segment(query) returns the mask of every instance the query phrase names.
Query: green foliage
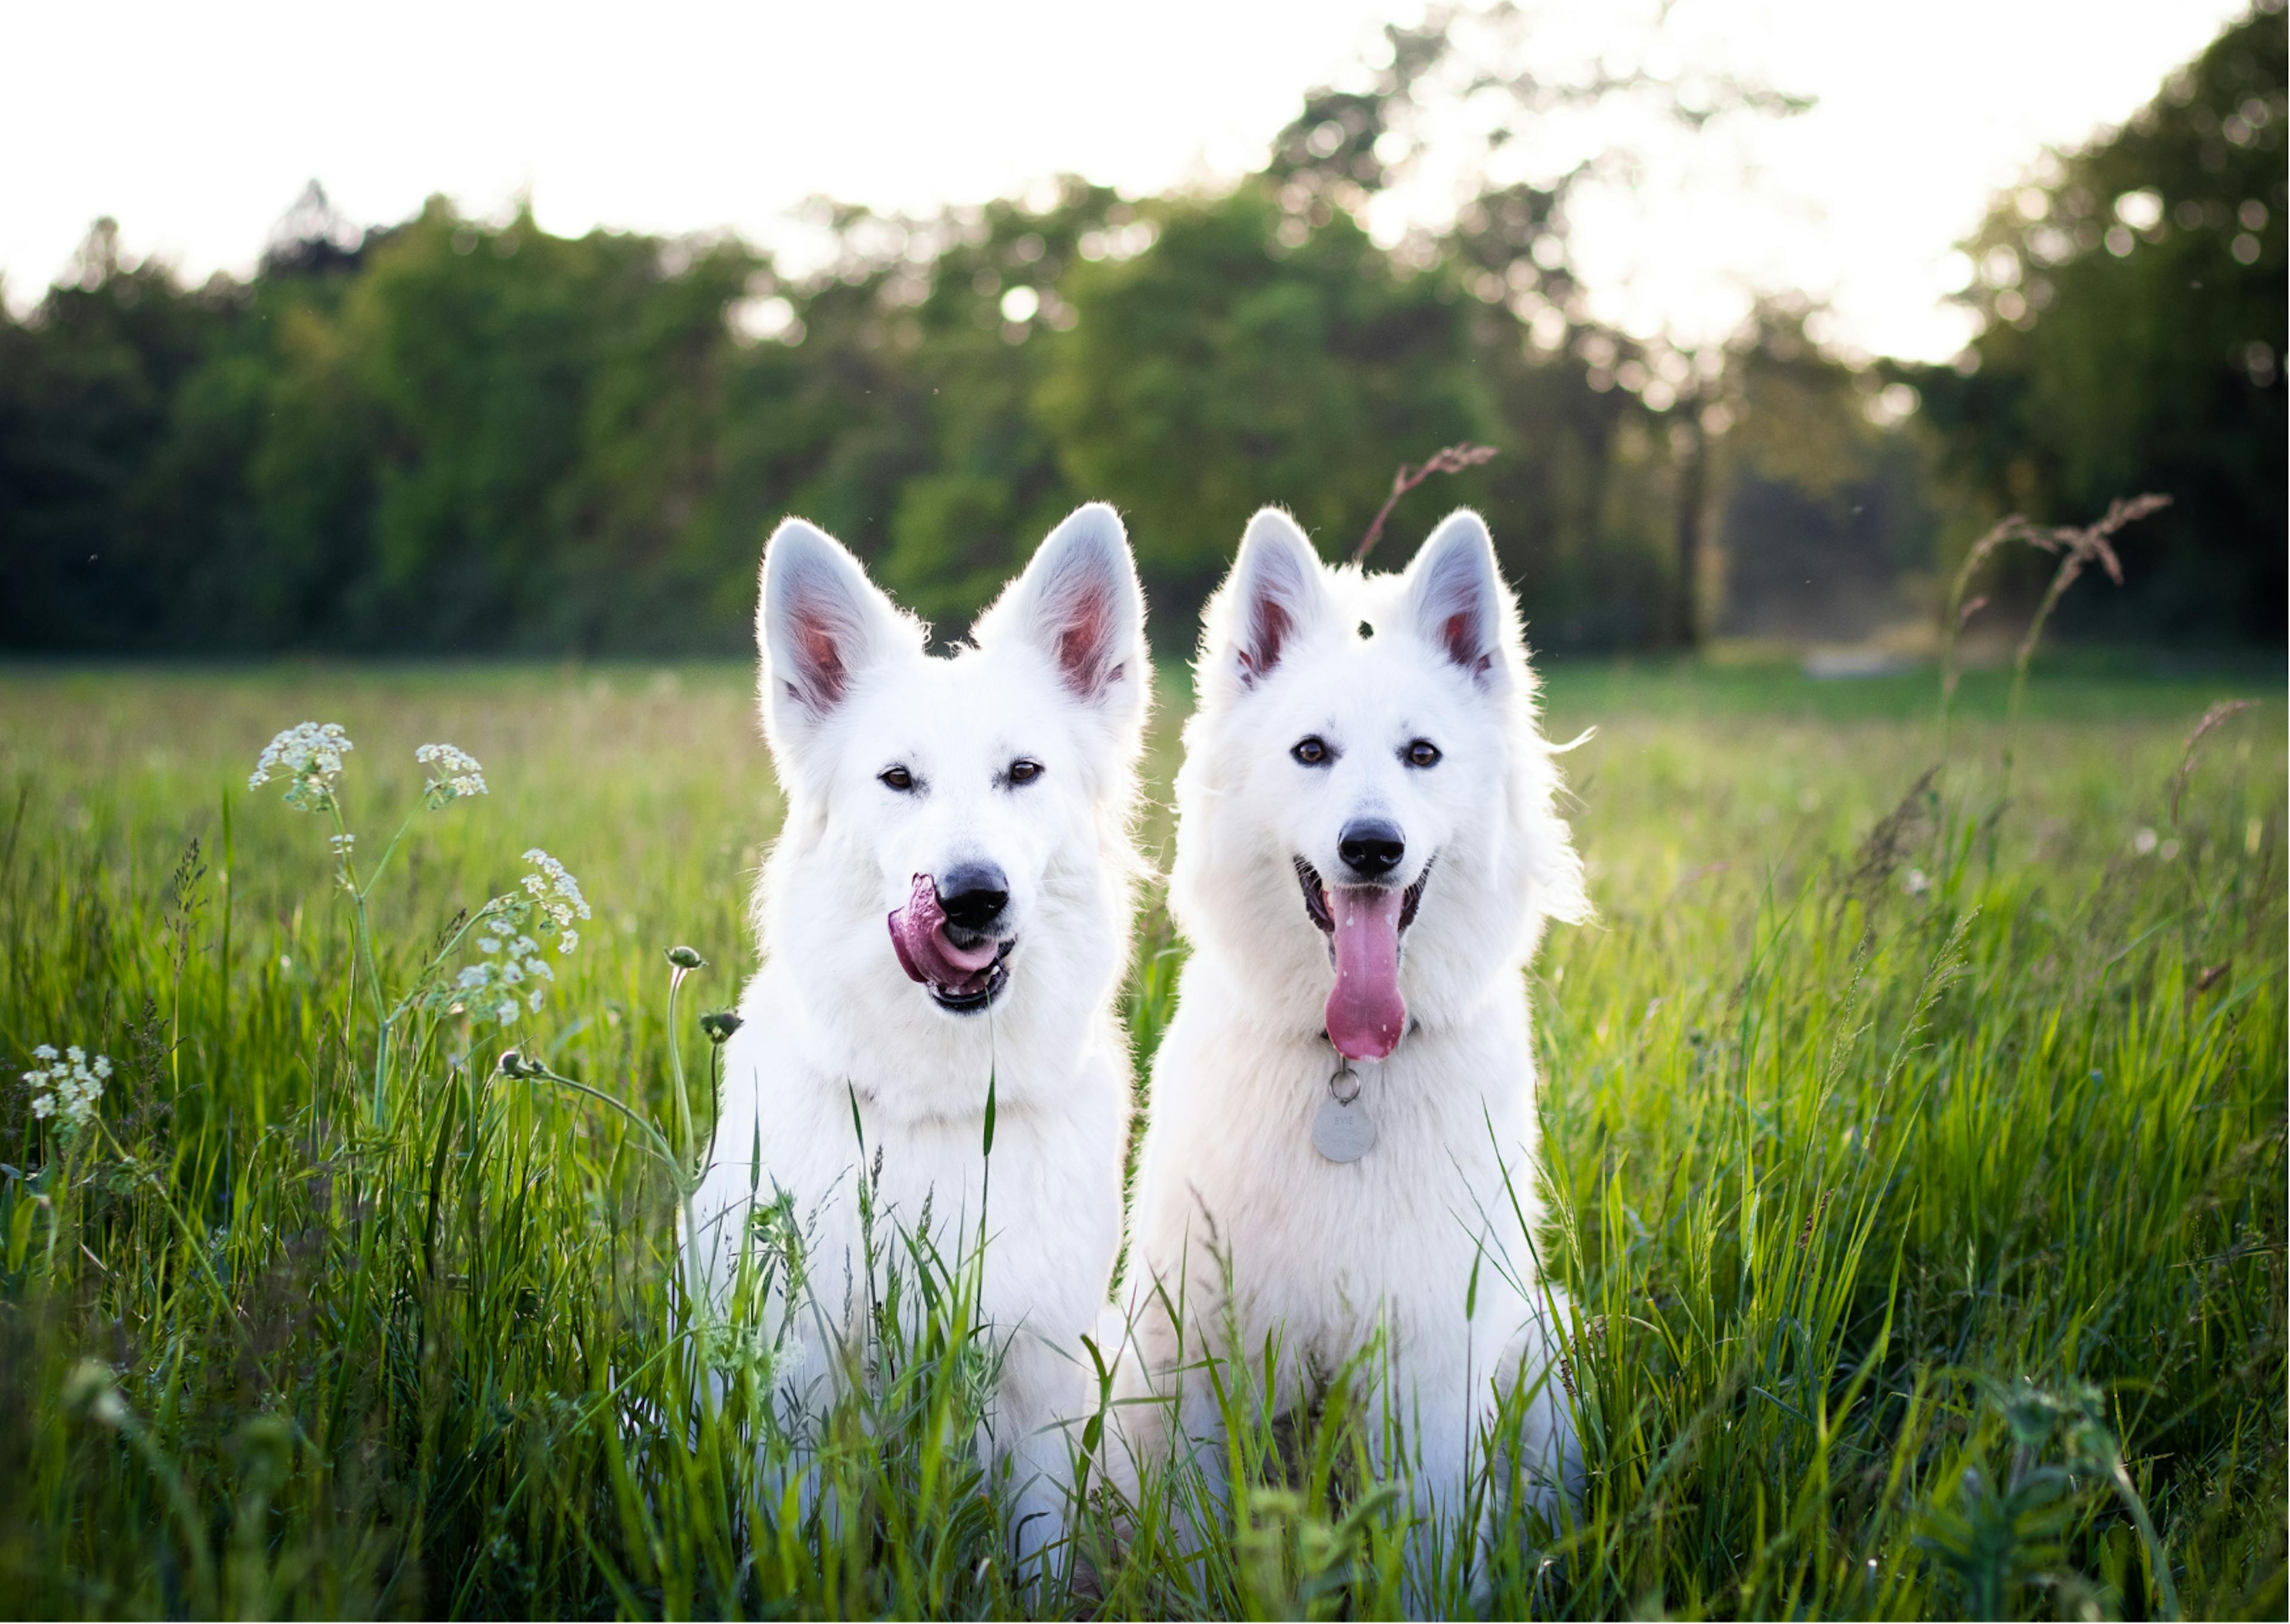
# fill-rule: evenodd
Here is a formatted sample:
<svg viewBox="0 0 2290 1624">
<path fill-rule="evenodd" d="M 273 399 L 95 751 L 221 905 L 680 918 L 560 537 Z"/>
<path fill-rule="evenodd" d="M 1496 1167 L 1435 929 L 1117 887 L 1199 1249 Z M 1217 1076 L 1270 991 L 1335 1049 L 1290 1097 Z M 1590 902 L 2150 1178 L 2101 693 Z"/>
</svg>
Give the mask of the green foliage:
<svg viewBox="0 0 2290 1624">
<path fill-rule="evenodd" d="M 733 653 L 747 642 L 760 541 L 780 516 L 800 512 L 849 541 L 902 599 L 957 636 L 1026 551 L 1077 500 L 1108 499 L 1129 513 L 1159 648 L 1189 649 L 1197 610 L 1255 506 L 1289 505 L 1333 557 L 1356 546 L 1399 466 L 1466 438 L 1497 448 L 1493 462 L 1403 502 L 1394 530 L 1415 532 L 1445 502 L 1481 505 L 1542 648 L 1690 646 L 1707 631 L 1856 638 L 1926 607 L 1942 519 L 1961 544 L 2006 509 L 2047 524 L 2088 522 L 2117 495 L 2158 489 L 2177 504 L 2132 546 L 2128 591 L 2069 612 L 2086 629 L 2280 638 L 2284 472 L 2283 18 L 2262 9 L 2235 26 L 2125 130 L 2002 202 L 1979 238 L 1977 371 L 1868 365 L 1823 351 L 1803 299 L 1778 292 L 1733 341 L 1693 351 L 1604 325 L 1570 251 L 1570 199 L 1630 172 L 1588 115 L 1613 99 L 1692 132 L 1805 105 L 1765 85 L 1602 64 L 1573 76 L 1535 70 L 1532 19 L 1501 4 L 1387 29 L 1388 59 L 1305 94 L 1262 171 L 1224 191 L 1129 200 L 1069 177 L 1048 195 L 908 219 L 820 204 L 827 262 L 797 278 L 735 238 L 545 234 L 528 214 L 480 220 L 433 198 L 414 219 L 360 234 L 310 192 L 289 212 L 255 276 L 187 289 L 160 264 L 123 261 L 115 225 L 99 221 L 71 274 L 24 317 L 0 311 L 0 646 L 12 651 Z M 1380 246 L 1360 221 L 1439 132 L 1485 148 L 1452 228 Z M 1562 124 L 1589 143 L 1560 172 L 1498 184 L 1494 149 Z M 1925 419 L 1877 428 L 1866 411 L 1880 377 L 1916 382 Z M 1937 428 L 1954 484 L 1936 485 L 1922 443 Z"/>
<path fill-rule="evenodd" d="M 899 488 L 895 507 L 869 522 L 887 543 L 881 572 L 905 602 L 926 616 L 965 624 L 1022 565 L 1033 548 L 1079 499 L 1059 467 L 1054 428 L 1032 404 L 1064 333 L 1079 317 L 1070 300 L 1076 274 L 1103 252 L 1106 233 L 1136 227 L 1135 212 L 1109 191 L 1069 180 L 1053 206 L 1038 212 L 1005 203 L 991 204 L 944 243 L 925 271 L 904 266 L 885 284 L 884 297 L 893 311 L 916 300 L 911 316 L 892 316 L 889 342 L 904 357 L 917 436 L 916 470 Z M 1004 313 L 1013 301 L 1032 301 L 1033 314 L 1019 321 Z"/>
<path fill-rule="evenodd" d="M 0 333 L 20 364 L 0 382 L 0 509 L 14 580 L 0 633 L 12 647 L 732 652 L 746 638 L 760 537 L 777 515 L 801 511 L 851 542 L 919 612 L 961 626 L 1084 493 L 1129 511 L 1161 642 L 1181 647 L 1249 511 L 1277 500 L 1347 548 L 1379 506 L 1398 459 L 1469 436 L 1505 447 L 1509 461 L 1439 494 L 1517 508 L 1503 544 L 1533 604 L 1570 611 L 1556 635 L 1578 644 L 1644 637 L 1631 536 L 1660 526 L 1660 441 L 1615 436 L 1637 404 L 1572 356 L 1533 350 L 1514 313 L 1465 296 L 1445 268 L 1413 269 L 1321 201 L 1293 211 L 1255 185 L 1221 198 L 1137 205 L 1072 180 L 1043 209 L 1007 202 L 922 221 L 833 211 L 831 268 L 797 285 L 735 241 L 676 243 L 605 233 L 555 239 L 524 215 L 502 225 L 461 218 L 442 201 L 350 252 L 313 237 L 272 257 L 256 280 L 185 295 L 157 266 L 122 268 L 100 236 L 86 276 Z M 1499 210 L 1483 220 L 1477 252 L 1523 266 L 1535 234 L 1504 246 Z M 753 312 L 778 299 L 788 318 L 773 337 L 749 338 Z M 1654 488 L 1618 506 L 1618 493 L 1652 468 Z"/>
<path fill-rule="evenodd" d="M 1929 586 L 1938 538 L 1925 450 L 1916 436 L 1880 429 L 1868 410 L 1874 379 L 1825 352 L 1806 330 L 1814 314 L 1803 300 L 1762 301 L 1728 356 L 1717 403 L 1737 420 L 1717 444 L 1724 468 L 1721 535 L 1726 552 L 1725 629 L 1751 636 L 1810 636 L 1841 642 L 1882 631 L 1903 619 Z"/>
<path fill-rule="evenodd" d="M 206 354 L 214 330 L 230 320 L 230 293 L 186 292 L 162 265 L 122 265 L 115 221 L 98 220 L 66 279 L 48 292 L 36 324 L 19 324 L 0 309 L 0 551 L 8 589 L 0 595 L 0 635 L 12 646 L 81 643 L 141 604 L 120 602 L 120 589 L 156 591 L 162 583 L 136 580 L 117 568 L 98 569 L 102 554 L 132 546 L 165 479 L 158 471 L 176 404 Z M 236 404 L 220 387 L 208 386 L 214 414 L 228 418 Z"/>
<path fill-rule="evenodd" d="M 1553 1532 L 1497 1493 L 1486 1559 L 1451 1541 L 1408 1588 L 1394 1488 L 1373 1471 L 1378 1414 L 1341 1372 L 1309 1416 L 1274 1426 L 1253 1370 L 1220 1371 L 1235 1466 L 1233 1532 L 1185 1543 L 1204 1484 L 1162 1473 L 1126 1513 L 1093 1489 L 1074 1573 L 1021 1592 L 1001 1564 L 1000 1497 L 969 1447 L 996 1352 L 971 1322 L 973 1254 L 896 1248 L 858 1397 L 835 1417 L 810 1500 L 764 1405 L 770 1347 L 684 1313 L 671 1256 L 684 1098 L 705 1125 L 713 1047 L 685 1026 L 729 999 L 748 956 L 744 894 L 776 806 L 742 668 L 20 675 L 6 678 L 0 802 L 0 1050 L 20 1072 L 39 1043 L 79 1043 L 116 1062 L 94 1125 L 68 1136 L 31 1116 L 28 1089 L 0 1098 L 0 1606 L 13 1613 L 1393 1616 L 1413 1606 L 1486 1615 L 2157 1616 L 2280 1616 L 2285 1506 L 2285 749 L 2272 701 L 2207 735 L 2172 815 L 2185 738 L 2219 683 L 2036 674 L 2013 742 L 2000 676 L 1966 677 L 1944 772 L 1926 680 L 1820 685 L 1776 672 L 1640 667 L 1554 670 L 1552 727 L 1603 731 L 1569 762 L 1599 923 L 1555 933 L 1533 975 L 1555 1215 L 1541 1256 L 1574 1298 L 1570 1363 L 1591 1467 L 1581 1516 Z M 405 1007 L 376 1108 L 377 1024 L 484 900 L 515 892 L 536 844 L 577 871 L 594 911 L 538 1014 L 477 1027 L 446 1007 Z M 418 812 L 396 855 L 344 891 L 331 824 L 241 788 L 256 748 L 297 714 L 340 719 L 357 742 L 332 797 L 348 828 L 378 836 L 424 796 L 415 744 L 451 737 L 484 762 L 489 795 Z M 1162 1029 L 1176 950 L 1149 907 L 1127 1017 L 1142 1051 Z M 799 1258 L 800 1212 L 765 1222 L 773 1255 Z M 1152 770 L 1165 783 L 1182 698 L 1164 707 Z M 722 1403 L 695 1403 L 694 1360 L 718 1373 Z"/>
<path fill-rule="evenodd" d="M 2286 402 L 2286 129 L 2290 127 L 2290 40 L 2279 0 L 2263 0 L 2163 87 L 2121 132 L 2051 161 L 2029 187 L 2003 197 L 1971 244 L 1980 279 L 1966 296 L 1986 324 L 1970 353 L 1977 370 L 1911 369 L 1957 468 L 1998 516 L 2014 510 L 2048 523 L 2091 523 L 2117 496 L 2150 490 L 2173 497 L 2174 508 L 2126 542 L 2128 594 L 2078 604 L 2070 612 L 2087 627 L 2279 642 L 2285 628 Z"/>
<path fill-rule="evenodd" d="M 1140 562 L 1149 597 L 1177 625 L 1189 624 L 1228 564 L 1240 520 L 1263 504 L 1278 501 L 1342 552 L 1355 543 L 1389 487 L 1391 446 L 1429 448 L 1495 434 L 1491 405 L 1477 387 L 1459 292 L 1441 276 L 1405 276 L 1347 214 L 1311 230 L 1261 191 L 1246 189 L 1209 203 L 1173 205 L 1162 214 L 1153 251 L 1125 262 L 1089 268 L 1073 283 L 1078 324 L 1058 350 L 1038 399 L 1074 487 L 1111 493 L 1149 545 Z"/>
</svg>

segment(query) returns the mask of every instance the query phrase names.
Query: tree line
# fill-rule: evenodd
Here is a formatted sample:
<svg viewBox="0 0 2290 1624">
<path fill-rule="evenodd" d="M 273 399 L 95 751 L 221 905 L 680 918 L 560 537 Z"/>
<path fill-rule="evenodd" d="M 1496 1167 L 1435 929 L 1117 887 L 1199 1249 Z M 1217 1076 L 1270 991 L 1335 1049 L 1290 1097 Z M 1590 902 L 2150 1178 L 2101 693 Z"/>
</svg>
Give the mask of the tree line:
<svg viewBox="0 0 2290 1624">
<path fill-rule="evenodd" d="M 1362 88 L 1313 91 L 1261 172 L 1224 191 L 1134 199 L 1071 179 L 1050 195 L 911 220 L 821 204 L 832 260 L 799 277 L 737 238 L 547 234 L 527 212 L 477 220 L 437 197 L 409 221 L 360 230 L 311 190 L 282 222 L 253 276 L 188 285 L 157 260 L 130 261 L 108 220 L 27 316 L 0 315 L 0 644 L 10 651 L 663 654 L 735 652 L 748 638 L 758 544 L 780 515 L 801 512 L 849 541 L 901 597 L 955 634 L 1060 515 L 1083 498 L 1111 499 L 1128 515 L 1161 645 L 1178 650 L 1254 506 L 1288 504 L 1333 556 L 1351 548 L 1388 495 L 1395 465 L 1464 442 L 1500 454 L 1399 504 L 1400 537 L 1459 500 L 1485 508 L 1542 649 L 1686 645 L 1714 631 L 1830 630 L 1894 612 L 2000 512 L 2084 522 L 2130 491 L 2162 490 L 2176 505 L 2126 540 L 2131 584 L 2087 623 L 2107 632 L 2278 641 L 2284 601 L 2284 24 L 2269 0 L 2177 74 L 2126 129 L 2048 165 L 2003 200 L 1972 246 L 1981 336 L 1956 367 L 1848 361 L 1822 346 L 1805 300 L 1769 299 L 1732 342 L 1696 349 L 1617 332 L 1596 319 L 1570 253 L 1567 199 L 1612 154 L 1541 186 L 1487 186 L 1447 231 L 1379 246 L 1360 215 L 1397 174 L 1459 48 L 1452 16 L 1389 31 L 1389 60 Z M 1750 84 L 1694 92 L 1648 76 L 1568 84 L 1517 76 L 1498 83 L 1520 124 L 1592 96 L 1633 95 L 1686 122 L 1788 116 L 1799 103 Z"/>
</svg>

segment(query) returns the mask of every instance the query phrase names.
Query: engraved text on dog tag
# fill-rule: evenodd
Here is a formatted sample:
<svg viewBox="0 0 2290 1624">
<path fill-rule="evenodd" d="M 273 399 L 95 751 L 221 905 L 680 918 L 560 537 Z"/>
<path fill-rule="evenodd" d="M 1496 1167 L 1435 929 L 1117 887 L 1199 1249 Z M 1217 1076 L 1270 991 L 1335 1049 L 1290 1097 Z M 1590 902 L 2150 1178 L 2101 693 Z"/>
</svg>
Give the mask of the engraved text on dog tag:
<svg viewBox="0 0 2290 1624">
<path fill-rule="evenodd" d="M 1331 1097 L 1322 1103 L 1314 1118 L 1311 1138 L 1315 1148 L 1323 1157 L 1333 1163 L 1347 1164 L 1358 1160 L 1373 1148 L 1377 1134 L 1372 1119 L 1356 1100 L 1346 1105 Z"/>
</svg>

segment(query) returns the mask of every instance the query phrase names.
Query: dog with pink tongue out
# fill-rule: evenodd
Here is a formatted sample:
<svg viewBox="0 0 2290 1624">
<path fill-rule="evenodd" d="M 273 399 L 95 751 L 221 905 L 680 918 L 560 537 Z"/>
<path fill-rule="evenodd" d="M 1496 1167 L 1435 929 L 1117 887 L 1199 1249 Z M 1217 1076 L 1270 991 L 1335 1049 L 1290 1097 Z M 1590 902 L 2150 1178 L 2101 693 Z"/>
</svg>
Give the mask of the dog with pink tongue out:
<svg viewBox="0 0 2290 1624">
<path fill-rule="evenodd" d="M 957 1265 L 986 1238 L 979 1308 L 1001 1361 L 981 1449 L 1010 1471 L 1015 1554 L 1028 1564 L 1061 1535 L 1072 1456 L 1063 1427 L 1096 1401 L 1084 1343 L 1106 1300 L 1119 1243 L 1131 1062 L 1113 1001 L 1130 952 L 1135 772 L 1150 691 L 1142 599 L 1124 528 L 1111 508 L 1093 503 L 1060 524 L 950 658 L 928 655 L 924 626 L 893 604 L 841 545 L 801 520 L 781 524 L 765 548 L 758 620 L 761 713 L 788 806 L 756 900 L 764 963 L 740 1000 L 741 1023 L 725 1045 L 717 1126 L 686 1243 L 691 1277 L 740 1332 L 721 1345 L 767 1350 L 757 1374 L 799 1440 L 866 1358 L 871 1314 L 893 1264 L 911 1274 L 910 1240 Z"/>
<path fill-rule="evenodd" d="M 1157 1449 L 1186 1449 L 1218 1487 L 1224 1456 L 1204 1355 L 1256 1363 L 1275 1346 L 1278 1368 L 1254 1372 L 1279 1411 L 1312 1398 L 1313 1384 L 1383 1338 L 1381 1372 L 1386 1475 L 1408 1480 L 1425 1531 L 1462 1510 L 1500 1389 L 1517 1382 L 1528 1396 L 1521 1436 L 1501 1441 L 1546 1513 L 1577 1484 L 1580 1454 L 1555 1363 L 1558 1332 L 1529 1237 L 1539 1219 L 1535 1071 L 1523 974 L 1548 921 L 1587 916 L 1581 866 L 1554 804 L 1559 776 L 1541 731 L 1521 628 L 1482 519 L 1461 510 L 1441 524 L 1402 575 L 1326 567 L 1285 512 L 1259 512 L 1207 612 L 1181 775 L 1171 911 L 1192 949 L 1157 1058 L 1133 1213 L 1118 1420 L 1133 1471 Z"/>
</svg>

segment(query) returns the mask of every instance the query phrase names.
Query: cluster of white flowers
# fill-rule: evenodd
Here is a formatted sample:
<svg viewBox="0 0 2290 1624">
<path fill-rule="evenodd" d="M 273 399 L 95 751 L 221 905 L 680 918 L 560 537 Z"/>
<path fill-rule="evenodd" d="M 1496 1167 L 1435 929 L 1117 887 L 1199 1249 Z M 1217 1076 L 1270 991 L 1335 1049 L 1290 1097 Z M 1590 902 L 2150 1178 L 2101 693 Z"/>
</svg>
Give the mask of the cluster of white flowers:
<svg viewBox="0 0 2290 1624">
<path fill-rule="evenodd" d="M 434 810 L 441 808 L 455 799 L 488 794 L 479 762 L 457 747 L 444 742 L 421 745 L 415 753 L 416 761 L 428 769 L 423 794 L 425 804 Z"/>
<path fill-rule="evenodd" d="M 524 853 L 530 868 L 518 891 L 492 900 L 468 928 L 484 958 L 461 969 L 452 982 L 428 981 L 418 992 L 423 1005 L 433 1011 L 508 1025 L 526 1012 L 539 1012 L 555 973 L 536 935 L 554 935 L 554 952 L 569 955 L 580 945 L 576 924 L 593 916 L 578 882 L 558 860 L 537 847 Z M 354 748 L 340 724 L 305 723 L 280 732 L 262 752 L 250 781 L 250 789 L 284 777 L 287 804 L 311 812 L 332 810 L 343 756 Z M 429 742 L 416 748 L 414 760 L 425 769 L 423 803 L 434 811 L 459 799 L 488 794 L 481 764 L 456 745 Z M 79 1067 L 82 1053 L 75 1048 L 69 1066 L 27 1075 L 28 1082 L 54 1087 L 35 1102 L 37 1116 L 60 1113 L 74 1126 L 86 1118 L 110 1064 L 99 1057 L 92 1071 Z M 355 836 L 342 832 L 332 837 L 342 883 L 348 885 Z M 52 1061 L 55 1052 L 43 1048 L 40 1057 Z"/>
<path fill-rule="evenodd" d="M 287 780 L 284 802 L 300 810 L 315 812 L 331 810 L 334 804 L 333 791 L 343 768 L 342 756 L 355 748 L 340 724 L 306 722 L 279 732 L 262 751 L 248 784 L 252 790 L 276 777 Z"/>
<path fill-rule="evenodd" d="M 572 922 L 589 918 L 592 913 L 575 878 L 555 859 L 536 848 L 524 855 L 535 871 L 524 877 L 522 892 L 498 898 L 489 903 L 474 925 L 476 947 L 486 957 L 462 969 L 454 981 L 436 996 L 448 1010 L 508 1025 L 525 1011 L 539 1012 L 547 985 L 556 979 L 541 945 L 526 929 L 556 932 L 555 949 L 560 955 L 574 952 L 580 940 Z"/>
<path fill-rule="evenodd" d="M 68 1046 L 60 1056 L 52 1045 L 42 1044 L 32 1051 L 36 1059 L 47 1064 L 22 1074 L 24 1083 L 35 1091 L 30 1108 L 36 1119 L 57 1119 L 67 1132 L 76 1132 L 92 1118 L 112 1072 L 112 1062 L 100 1053 L 92 1058 L 78 1045 Z"/>
<path fill-rule="evenodd" d="M 543 984 L 555 980 L 553 969 L 540 955 L 540 944 L 528 935 L 502 932 L 478 937 L 479 951 L 497 957 L 463 968 L 454 988 L 465 1007 L 481 1018 L 489 1015 L 504 1025 L 516 1019 L 520 996 L 528 1009 L 537 1012 L 544 998 Z"/>
<path fill-rule="evenodd" d="M 571 952 L 577 947 L 579 937 L 572 924 L 576 916 L 584 922 L 591 917 L 591 910 L 573 876 L 556 860 L 537 847 L 524 853 L 524 860 L 536 870 L 524 878 L 523 886 L 548 916 L 559 933 L 559 952 Z"/>
</svg>

